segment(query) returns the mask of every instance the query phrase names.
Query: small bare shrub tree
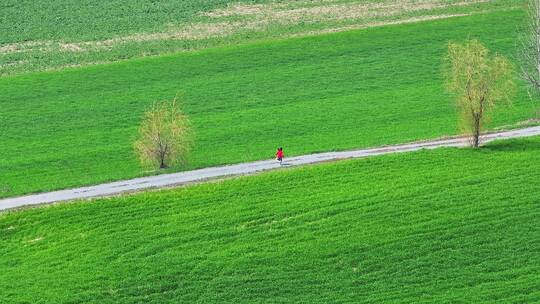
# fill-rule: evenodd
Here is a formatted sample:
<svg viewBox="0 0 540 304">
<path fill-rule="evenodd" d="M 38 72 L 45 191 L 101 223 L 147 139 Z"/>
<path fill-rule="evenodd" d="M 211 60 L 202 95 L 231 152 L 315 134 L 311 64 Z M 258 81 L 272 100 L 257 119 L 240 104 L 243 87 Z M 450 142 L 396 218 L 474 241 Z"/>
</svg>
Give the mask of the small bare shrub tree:
<svg viewBox="0 0 540 304">
<path fill-rule="evenodd" d="M 534 95 L 539 97 L 540 89 L 540 0 L 528 0 L 528 14 L 526 27 L 520 38 L 520 47 L 519 52 L 521 64 L 521 77 L 529 83 L 531 90 L 528 91 Z M 540 108 L 537 112 L 537 116 L 540 120 Z"/>
<path fill-rule="evenodd" d="M 185 164 L 187 157 L 193 146 L 193 134 L 191 125 L 187 116 L 181 110 L 181 108 L 175 97 L 172 101 L 155 102 L 145 113 L 139 129 L 139 137 L 133 144 L 142 164 L 151 166 L 162 169 L 174 164 Z"/>
<path fill-rule="evenodd" d="M 510 97 L 515 87 L 512 76 L 512 68 L 509 62 L 501 55 L 490 56 L 489 51 L 478 40 L 469 40 L 463 44 L 449 43 L 446 70 L 447 89 L 454 95 L 458 112 L 460 117 L 460 126 L 463 132 L 469 136 L 473 147 L 478 147 L 480 143 L 480 136 L 484 123 L 490 116 L 495 105 L 504 101 L 510 102 Z"/>
</svg>

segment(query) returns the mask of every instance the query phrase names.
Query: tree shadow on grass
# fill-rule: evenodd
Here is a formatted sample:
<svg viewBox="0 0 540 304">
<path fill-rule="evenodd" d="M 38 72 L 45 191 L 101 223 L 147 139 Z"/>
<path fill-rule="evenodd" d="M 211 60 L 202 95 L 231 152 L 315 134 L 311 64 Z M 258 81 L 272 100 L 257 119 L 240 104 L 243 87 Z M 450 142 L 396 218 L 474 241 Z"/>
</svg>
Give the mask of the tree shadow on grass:
<svg viewBox="0 0 540 304">
<path fill-rule="evenodd" d="M 497 152 L 501 152 L 538 151 L 540 154 L 540 139 L 537 137 L 533 138 L 512 139 L 508 140 L 500 140 L 490 143 L 489 143 L 482 147 L 482 150 L 489 151 Z"/>
</svg>

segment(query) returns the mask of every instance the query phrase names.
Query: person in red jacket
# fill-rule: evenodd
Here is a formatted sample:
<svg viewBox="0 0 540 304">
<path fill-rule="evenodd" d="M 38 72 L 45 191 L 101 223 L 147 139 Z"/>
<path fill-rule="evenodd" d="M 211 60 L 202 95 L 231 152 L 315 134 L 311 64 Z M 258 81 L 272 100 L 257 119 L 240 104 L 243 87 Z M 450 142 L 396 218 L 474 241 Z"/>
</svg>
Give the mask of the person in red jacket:
<svg viewBox="0 0 540 304">
<path fill-rule="evenodd" d="M 284 157 L 283 148 L 281 147 L 280 146 L 277 150 L 276 154 L 276 158 L 280 163 L 280 165 L 282 165 L 282 161 Z"/>
</svg>

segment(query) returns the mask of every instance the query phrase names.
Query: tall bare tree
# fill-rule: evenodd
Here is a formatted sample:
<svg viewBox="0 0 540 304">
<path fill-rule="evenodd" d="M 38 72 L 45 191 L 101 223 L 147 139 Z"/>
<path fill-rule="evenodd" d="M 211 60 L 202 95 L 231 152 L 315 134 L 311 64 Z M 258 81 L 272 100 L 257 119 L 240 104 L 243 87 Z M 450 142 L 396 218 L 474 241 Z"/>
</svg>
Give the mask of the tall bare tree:
<svg viewBox="0 0 540 304">
<path fill-rule="evenodd" d="M 540 0 L 528 0 L 527 20 L 526 27 L 520 38 L 520 47 L 519 52 L 521 64 L 521 77 L 529 83 L 531 90 L 528 91 L 534 95 L 539 96 L 540 92 Z M 537 113 L 538 118 L 540 118 L 540 108 Z"/>
<path fill-rule="evenodd" d="M 496 104 L 505 101 L 509 102 L 515 87 L 512 75 L 512 68 L 509 62 L 501 55 L 490 56 L 488 49 L 476 40 L 469 40 L 462 44 L 449 43 L 446 64 L 446 78 L 448 90 L 454 95 L 458 111 L 461 119 L 460 124 L 462 131 L 469 136 L 473 147 L 478 147 L 480 143 L 480 136 L 485 120 L 489 119 Z"/>
<path fill-rule="evenodd" d="M 193 146 L 193 134 L 191 125 L 189 119 L 182 111 L 180 105 L 175 98 L 171 101 L 155 102 L 145 113 L 139 129 L 139 136 L 134 145 L 135 149 L 138 154 L 142 164 L 161 168 L 162 169 L 175 164 L 185 164 L 187 157 Z"/>
</svg>

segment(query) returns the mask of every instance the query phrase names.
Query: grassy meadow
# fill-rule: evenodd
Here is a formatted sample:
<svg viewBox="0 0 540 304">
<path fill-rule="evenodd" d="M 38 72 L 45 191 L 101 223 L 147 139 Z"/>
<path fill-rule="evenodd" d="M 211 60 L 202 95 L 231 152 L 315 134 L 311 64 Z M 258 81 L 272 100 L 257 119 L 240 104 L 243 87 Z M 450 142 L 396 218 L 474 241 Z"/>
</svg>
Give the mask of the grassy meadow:
<svg viewBox="0 0 540 304">
<path fill-rule="evenodd" d="M 171 168 L 171 171 L 271 158 L 277 145 L 284 146 L 286 155 L 392 144 L 453 134 L 457 132 L 454 109 L 442 83 L 441 63 L 449 40 L 457 41 L 477 37 L 492 50 L 510 56 L 515 52 L 516 32 L 524 17 L 520 9 L 409 24 L 371 28 L 362 30 L 212 49 L 163 57 L 134 60 L 113 64 L 0 78 L 0 154 L 0 197 L 92 184 L 155 173 L 141 170 L 131 147 L 143 111 L 152 101 L 174 97 L 179 91 L 196 130 L 197 145 L 186 168 Z M 521 86 L 512 107 L 500 111 L 488 127 L 512 124 L 532 117 L 536 107 Z"/>
<path fill-rule="evenodd" d="M 524 0 L 492 0 L 484 1 L 470 0 L 466 1 L 456 0 L 370 0 L 356 1 L 352 0 L 280 1 L 267 0 L 243 1 L 210 0 L 158 1 L 116 0 L 92 2 L 86 1 L 51 0 L 44 3 L 33 1 L 3 0 L 0 9 L 3 13 L 0 19 L 0 76 L 17 74 L 40 70 L 59 69 L 69 66 L 77 66 L 200 49 L 277 38 L 308 35 L 395 22 L 408 22 L 420 19 L 441 18 L 458 14 L 469 14 L 508 9 L 523 6 Z"/>
<path fill-rule="evenodd" d="M 420 303 L 532 303 L 540 301 L 540 182 L 540 137 L 494 143 L 478 150 L 448 148 L 296 168 L 177 189 L 44 207 L 0 214 L 0 302 L 5 303 L 270 303 Z"/>
</svg>

